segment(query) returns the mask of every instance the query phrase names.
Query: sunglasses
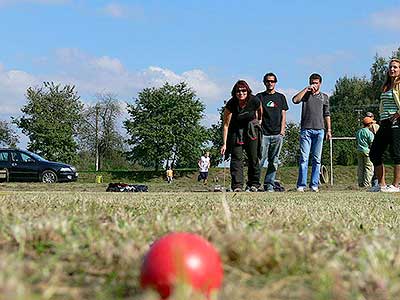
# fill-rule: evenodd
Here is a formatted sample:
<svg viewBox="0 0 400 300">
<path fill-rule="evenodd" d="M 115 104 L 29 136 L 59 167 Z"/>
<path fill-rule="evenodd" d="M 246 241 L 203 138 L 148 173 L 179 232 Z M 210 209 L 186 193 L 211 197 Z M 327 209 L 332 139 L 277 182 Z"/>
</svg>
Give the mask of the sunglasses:
<svg viewBox="0 0 400 300">
<path fill-rule="evenodd" d="M 274 80 L 266 80 L 263 82 L 268 83 L 276 83 L 276 81 Z"/>
<path fill-rule="evenodd" d="M 240 89 L 235 92 L 237 93 L 247 93 L 247 90 L 245 89 Z"/>
</svg>

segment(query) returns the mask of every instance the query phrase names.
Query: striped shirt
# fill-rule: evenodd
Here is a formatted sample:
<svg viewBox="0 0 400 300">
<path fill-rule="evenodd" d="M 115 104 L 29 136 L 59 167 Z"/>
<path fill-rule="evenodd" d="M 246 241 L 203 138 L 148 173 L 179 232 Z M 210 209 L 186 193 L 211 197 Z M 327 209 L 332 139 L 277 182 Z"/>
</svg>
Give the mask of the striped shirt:
<svg viewBox="0 0 400 300">
<path fill-rule="evenodd" d="M 383 120 L 388 119 L 394 114 L 398 111 L 399 108 L 398 108 L 394 99 L 393 92 L 394 91 L 390 90 L 389 91 L 382 93 L 380 98 L 381 102 L 381 106 L 382 110 L 380 112 L 380 120 Z"/>
</svg>

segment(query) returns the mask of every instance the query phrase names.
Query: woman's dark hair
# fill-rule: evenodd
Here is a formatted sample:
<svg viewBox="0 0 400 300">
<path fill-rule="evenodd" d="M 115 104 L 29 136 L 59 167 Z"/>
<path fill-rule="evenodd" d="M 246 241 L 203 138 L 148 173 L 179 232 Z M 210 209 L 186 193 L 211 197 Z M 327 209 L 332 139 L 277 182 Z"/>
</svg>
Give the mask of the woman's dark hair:
<svg viewBox="0 0 400 300">
<path fill-rule="evenodd" d="M 246 81 L 242 80 L 238 80 L 233 87 L 231 92 L 231 96 L 234 98 L 238 98 L 236 96 L 236 92 L 241 88 L 245 88 L 247 91 L 247 95 L 246 99 L 247 101 L 252 94 L 252 91 Z"/>
<path fill-rule="evenodd" d="M 316 79 L 319 80 L 320 83 L 322 83 L 322 76 L 320 74 L 314 73 L 310 75 L 309 80 L 310 85 L 312 82 L 312 80 Z"/>
<path fill-rule="evenodd" d="M 389 65 L 386 75 L 385 81 L 382 87 L 382 92 L 386 92 L 390 90 L 393 86 L 393 85 L 400 84 L 400 77 L 396 77 L 393 83 L 391 78 L 389 75 L 390 68 L 390 64 L 393 62 L 400 64 L 400 59 L 394 58 L 392 58 L 389 63 Z"/>
</svg>

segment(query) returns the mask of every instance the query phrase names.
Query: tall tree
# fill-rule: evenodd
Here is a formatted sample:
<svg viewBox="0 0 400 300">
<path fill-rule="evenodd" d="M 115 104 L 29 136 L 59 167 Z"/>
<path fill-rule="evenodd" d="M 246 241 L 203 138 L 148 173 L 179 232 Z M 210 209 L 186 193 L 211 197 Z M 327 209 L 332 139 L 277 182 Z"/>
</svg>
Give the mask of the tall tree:
<svg viewBox="0 0 400 300">
<path fill-rule="evenodd" d="M 386 75 L 386 73 L 388 69 L 387 64 L 387 60 L 383 57 L 379 57 L 377 53 L 374 58 L 374 61 L 370 69 L 371 77 L 371 97 L 377 101 L 378 103 L 380 97 L 381 91 Z"/>
<path fill-rule="evenodd" d="M 183 82 L 175 85 L 165 84 L 159 88 L 146 88 L 139 93 L 138 97 L 133 104 L 128 104 L 128 112 L 130 117 L 123 123 L 129 135 L 128 144 L 132 147 L 129 153 L 131 159 L 147 167 L 153 167 L 157 170 L 166 160 L 168 164 L 173 164 L 181 167 L 196 166 L 198 158 L 201 153 L 201 148 L 207 138 L 206 130 L 200 123 L 204 109 L 204 104 L 197 98 L 195 92 Z"/>
<path fill-rule="evenodd" d="M 330 98 L 332 125 L 332 130 L 335 137 L 354 137 L 355 132 L 360 128 L 361 121 L 367 111 L 372 111 L 376 110 L 376 100 L 371 97 L 371 82 L 365 78 L 351 77 L 344 76 L 336 81 L 334 92 Z M 349 146 L 351 142 L 347 141 L 335 141 L 333 144 L 334 149 L 333 150 L 334 157 L 333 158 L 336 164 L 350 165 L 356 162 L 356 154 L 353 146 Z M 327 147 L 325 147 L 323 154 L 324 161 L 329 162 L 329 153 Z"/>
<path fill-rule="evenodd" d="M 113 94 L 106 93 L 96 95 L 97 101 L 94 105 L 90 105 L 83 109 L 81 126 L 79 128 L 78 138 L 80 142 L 80 149 L 83 150 L 89 151 L 93 154 L 96 172 L 102 167 L 102 162 L 107 159 L 111 159 L 115 155 L 123 153 L 123 139 L 117 128 L 117 121 L 123 112 L 119 102 Z"/>
<path fill-rule="evenodd" d="M 221 158 L 220 150 L 222 146 L 223 119 L 224 107 L 226 106 L 223 106 L 218 110 L 219 114 L 219 119 L 217 123 L 218 124 L 212 124 L 211 128 L 208 129 L 209 141 L 211 144 L 210 152 L 211 162 L 212 165 L 215 166 L 222 162 L 222 156 Z"/>
<path fill-rule="evenodd" d="M 5 146 L 15 147 L 18 142 L 18 138 L 15 132 L 11 127 L 9 123 L 6 121 L 1 120 L 0 123 L 0 145 Z"/>
<path fill-rule="evenodd" d="M 292 122 L 288 122 L 286 125 L 286 129 L 285 136 L 280 156 L 280 160 L 284 166 L 294 166 L 298 164 L 300 144 L 299 142 L 300 136 L 300 127 L 298 123 Z"/>
<path fill-rule="evenodd" d="M 335 136 L 347 136 L 352 137 L 361 125 L 361 120 L 367 111 L 372 111 L 377 117 L 380 99 L 381 89 L 385 79 L 388 68 L 388 61 L 393 57 L 400 57 L 400 48 L 393 52 L 391 57 L 386 58 L 376 55 L 370 69 L 371 76 L 370 79 L 354 77 L 350 78 L 346 76 L 338 79 L 335 85 L 335 89 L 333 94 L 330 98 L 331 109 L 333 122 L 332 123 L 333 132 Z M 348 141 L 335 141 L 333 152 L 334 156 L 333 158 L 335 163 L 344 165 L 353 164 L 356 160 L 354 149 L 355 145 Z M 327 150 L 324 148 L 324 157 L 327 157 Z"/>
<path fill-rule="evenodd" d="M 74 86 L 67 85 L 63 86 L 49 82 L 44 82 L 43 87 L 34 88 L 30 87 L 27 91 L 27 104 L 21 108 L 23 116 L 14 120 L 15 123 L 29 139 L 28 145 L 28 149 L 38 153 L 50 160 L 58 160 L 66 162 L 71 162 L 75 159 L 78 146 L 74 138 L 76 134 L 76 130 L 81 120 L 80 112 L 83 106 L 77 93 Z"/>
<path fill-rule="evenodd" d="M 396 57 L 400 59 L 400 46 L 397 50 L 393 51 L 391 56 L 387 58 L 385 58 L 376 54 L 374 58 L 374 61 L 370 69 L 371 77 L 371 82 L 372 86 L 371 93 L 372 97 L 379 103 L 379 99 L 380 97 L 381 91 L 386 75 L 388 68 L 388 63 L 390 59 Z"/>
</svg>

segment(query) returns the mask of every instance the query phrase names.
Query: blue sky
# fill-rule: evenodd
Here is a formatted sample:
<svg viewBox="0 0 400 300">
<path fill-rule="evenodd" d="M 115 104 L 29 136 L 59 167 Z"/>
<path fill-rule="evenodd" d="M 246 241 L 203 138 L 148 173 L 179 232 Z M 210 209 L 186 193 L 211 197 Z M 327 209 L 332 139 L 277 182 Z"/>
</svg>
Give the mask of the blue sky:
<svg viewBox="0 0 400 300">
<path fill-rule="evenodd" d="M 216 122 L 218 115 L 217 110 L 229 96 L 231 88 L 237 79 L 247 79 L 255 93 L 264 89 L 260 79 L 267 72 L 273 71 L 278 77 L 278 90 L 284 92 L 289 100 L 295 92 L 306 85 L 309 74 L 313 72 L 321 73 L 324 79 L 323 90 L 331 95 L 336 80 L 343 76 L 369 76 L 369 71 L 375 52 L 386 57 L 400 46 L 400 1 L 385 0 L 343 1 L 181 1 L 121 1 L 45 0 L 0 0 L 1 37 L 0 60 L 0 119 L 9 120 L 9 116 L 17 116 L 26 101 L 24 94 L 28 86 L 40 86 L 43 80 L 75 85 L 84 102 L 92 103 L 97 92 L 108 92 L 116 94 L 121 101 L 121 105 L 132 100 L 142 88 L 153 86 L 160 86 L 166 81 L 173 83 L 185 81 L 196 90 L 198 95 L 206 105 L 206 115 L 203 123 L 207 125 Z M 289 103 L 288 120 L 299 121 L 300 107 Z"/>
</svg>

